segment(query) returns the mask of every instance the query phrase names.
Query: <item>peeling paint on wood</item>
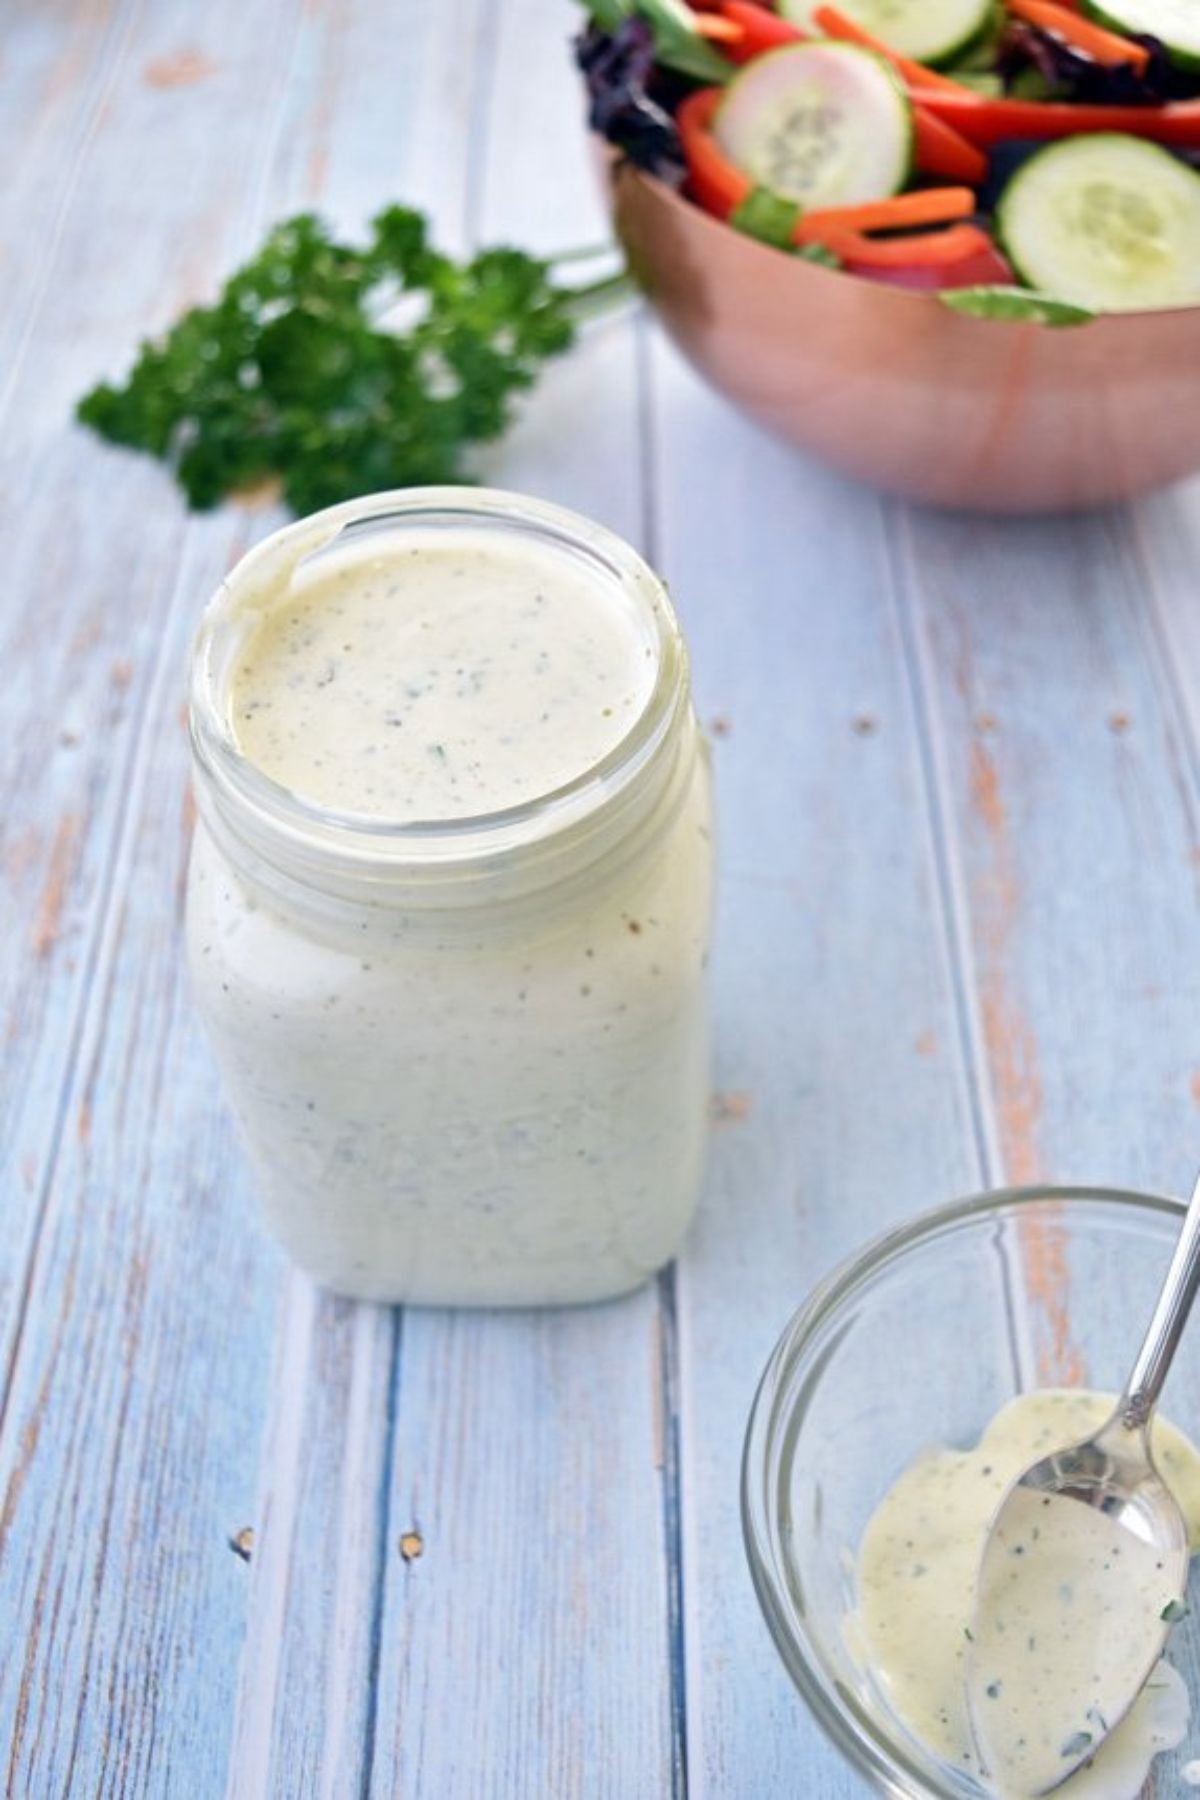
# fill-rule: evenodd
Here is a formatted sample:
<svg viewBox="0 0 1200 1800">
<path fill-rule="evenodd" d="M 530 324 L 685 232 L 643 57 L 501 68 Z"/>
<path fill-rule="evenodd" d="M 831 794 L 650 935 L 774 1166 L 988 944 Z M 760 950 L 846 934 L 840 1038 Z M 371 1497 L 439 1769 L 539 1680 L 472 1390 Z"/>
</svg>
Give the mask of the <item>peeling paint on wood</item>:
<svg viewBox="0 0 1200 1800">
<path fill-rule="evenodd" d="M 151 59 L 144 65 L 143 78 L 148 86 L 157 89 L 168 90 L 189 87 L 207 79 L 216 72 L 218 64 L 199 50 L 185 49 L 169 55 Z"/>
<path fill-rule="evenodd" d="M 749 1117 L 753 1103 L 751 1094 L 743 1091 L 717 1092 L 712 1097 L 710 1105 L 710 1117 L 718 1125 L 744 1122 Z"/>
<path fill-rule="evenodd" d="M 32 935 L 32 950 L 38 958 L 47 958 L 58 943 L 63 914 L 64 898 L 78 831 L 78 819 L 72 814 L 61 820 L 55 833 L 44 883 L 34 919 Z"/>
</svg>

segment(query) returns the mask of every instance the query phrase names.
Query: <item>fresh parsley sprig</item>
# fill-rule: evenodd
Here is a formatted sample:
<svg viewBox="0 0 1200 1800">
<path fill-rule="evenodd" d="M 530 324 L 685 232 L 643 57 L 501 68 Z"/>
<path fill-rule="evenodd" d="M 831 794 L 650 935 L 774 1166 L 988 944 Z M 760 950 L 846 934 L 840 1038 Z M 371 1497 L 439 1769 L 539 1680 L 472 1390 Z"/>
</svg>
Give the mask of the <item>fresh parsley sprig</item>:
<svg viewBox="0 0 1200 1800">
<path fill-rule="evenodd" d="M 499 436 L 510 420 L 514 396 L 531 386 L 542 363 L 572 344 L 577 317 L 620 282 L 619 276 L 583 289 L 557 285 L 552 264 L 509 248 L 489 248 L 462 265 L 430 247 L 424 218 L 411 209 L 393 205 L 372 220 L 370 240 L 361 248 L 336 241 L 317 217 L 303 213 L 276 226 L 257 255 L 232 276 L 213 305 L 192 309 L 157 343 L 144 343 L 129 377 L 118 386 L 103 382 L 80 401 L 77 416 L 105 438 L 169 461 L 193 509 L 207 509 L 229 494 L 277 479 L 288 504 L 299 514 L 366 492 L 412 484 L 462 481 L 467 448 Z"/>
</svg>

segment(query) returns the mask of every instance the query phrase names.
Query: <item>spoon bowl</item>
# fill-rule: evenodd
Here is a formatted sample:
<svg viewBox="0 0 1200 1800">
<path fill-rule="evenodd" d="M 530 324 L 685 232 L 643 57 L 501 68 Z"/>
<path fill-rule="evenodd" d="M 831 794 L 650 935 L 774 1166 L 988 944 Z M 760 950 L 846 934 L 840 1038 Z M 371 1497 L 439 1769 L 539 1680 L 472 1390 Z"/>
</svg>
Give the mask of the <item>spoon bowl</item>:
<svg viewBox="0 0 1200 1800">
<path fill-rule="evenodd" d="M 1181 1613 L 1189 1562 L 1188 1529 L 1181 1508 L 1157 1469 L 1150 1443 L 1150 1423 L 1200 1284 L 1200 1186 L 1198 1179 L 1142 1345 L 1122 1397 L 1104 1425 L 1087 1439 L 1053 1451 L 1024 1470 L 1006 1491 L 992 1519 L 978 1569 L 966 1675 L 967 1710 L 981 1769 L 1000 1793 L 1030 1800 L 1052 1793 L 1093 1757 L 1129 1712 L 1161 1657 L 1170 1627 Z"/>
<path fill-rule="evenodd" d="M 1050 1454 L 1028 1468 L 1002 1499 L 981 1560 L 967 1672 L 968 1711 L 981 1767 L 1001 1792 L 1033 1797 L 1052 1794 L 1088 1762 L 1126 1716 L 1160 1659 L 1187 1582 L 1189 1549 L 1187 1524 L 1176 1499 L 1156 1468 L 1145 1427 L 1129 1431 L 1119 1409 L 1093 1437 Z M 1055 1695 L 1053 1712 L 1046 1709 L 1048 1691 Z"/>
</svg>

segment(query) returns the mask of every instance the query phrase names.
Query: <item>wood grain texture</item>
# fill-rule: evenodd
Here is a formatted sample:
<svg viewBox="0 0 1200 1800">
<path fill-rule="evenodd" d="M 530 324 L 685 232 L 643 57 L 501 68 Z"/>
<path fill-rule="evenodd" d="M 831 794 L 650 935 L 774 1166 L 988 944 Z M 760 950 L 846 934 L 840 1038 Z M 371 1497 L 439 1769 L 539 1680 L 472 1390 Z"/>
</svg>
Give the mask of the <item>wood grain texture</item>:
<svg viewBox="0 0 1200 1800">
<path fill-rule="evenodd" d="M 366 1788 L 373 1759 L 382 1571 L 388 1550 L 386 1505 L 400 1325 L 392 1313 L 312 1296 L 305 1283 L 292 1279 L 276 1335 L 257 1490 L 249 1511 L 258 1528 L 248 1582 L 249 1627 L 242 1654 L 226 1791 L 231 1795 L 298 1792 L 340 1797 Z M 377 6 L 344 6 L 328 15 L 325 38 L 303 60 L 314 110 L 324 122 L 317 148 L 280 139 L 290 185 L 312 183 L 309 199 L 336 223 L 353 230 L 380 206 L 399 196 L 429 211 L 439 242 L 461 246 L 470 178 L 475 84 L 486 49 L 483 9 L 475 1 L 412 9 L 411 28 L 380 43 Z"/>
<path fill-rule="evenodd" d="M 671 1458 L 663 1363 L 674 1348 L 653 1286 L 627 1301 L 577 1312 L 507 1317 L 412 1312 L 404 1320 L 394 1427 L 371 1792 L 503 1800 L 512 1795 L 608 1797 L 671 1793 L 676 1755 L 672 1719 L 669 1582 L 665 1556 Z M 489 88 L 476 101 L 485 132 L 474 148 L 465 224 L 478 241 L 515 241 L 551 253 L 602 237 L 599 197 L 587 158 L 565 44 L 565 18 L 534 0 L 520 0 L 494 19 L 488 54 Z M 534 491 L 597 516 L 636 541 L 642 536 L 644 495 L 632 329 L 620 320 L 592 332 L 571 358 L 550 370 L 511 436 L 484 460 L 488 479 Z M 398 1547 L 407 1532 L 419 1533 L 424 1553 L 406 1562 Z"/>
<path fill-rule="evenodd" d="M 1196 759 L 1182 696 L 1188 681 L 1155 612 L 1138 515 L 1127 511 L 1061 525 L 909 519 L 897 522 L 896 536 L 962 891 L 981 1066 L 1006 1179 L 1109 1182 L 1169 1192 L 1189 1189 L 1194 1165 L 1198 920 L 1196 902 Z M 1031 1381 L 1104 1379 L 1133 1360 L 1150 1296 L 1134 1302 L 1120 1268 L 1110 1269 L 1112 1358 L 1103 1377 L 1069 1331 L 1061 1294 L 1073 1278 L 1061 1235 L 1051 1227 L 1025 1236 L 1017 1279 L 1031 1347 Z M 1160 1765 L 1149 1787 L 1162 1795 L 1181 1791 L 1186 1748 Z M 1173 1649 L 1196 1683 L 1196 1645 L 1190 1637 Z M 1185 496 L 1170 502 L 1178 519 Z"/>
<path fill-rule="evenodd" d="M 89 1135 L 88 1091 L 80 1079 L 89 1009 L 104 988 L 120 915 L 116 902 L 128 879 L 130 803 L 161 743 L 181 747 L 177 692 L 162 702 L 170 721 L 146 715 L 161 682 L 178 680 L 182 639 L 163 628 L 185 582 L 215 582 L 242 529 L 229 519 L 186 528 L 160 471 L 122 458 L 97 466 L 95 446 L 69 424 L 74 399 L 100 371 L 178 305 L 199 251 L 194 233 L 173 231 L 178 199 L 169 181 L 130 188 L 131 142 L 123 128 L 94 132 L 82 151 L 36 313 L 5 370 L 2 470 L 4 526 L 13 559 L 0 633 L 6 668 L 22 674 L 6 687 L 3 750 L 6 796 L 2 849 L 14 923 L 0 950 L 0 995 L 7 1020 L 3 1123 L 8 1209 L 0 1266 L 3 1368 L 8 1371 L 22 1327 L 37 1241 L 62 1147 Z M 204 172 L 192 187 L 212 268 L 250 239 L 244 172 L 262 138 L 264 115 L 249 108 L 249 74 L 221 156 L 204 156 L 209 132 L 193 115 L 178 130 L 180 164 Z M 146 137 L 162 129 L 161 101 L 144 82 L 145 65 L 177 38 L 161 12 L 123 32 L 105 77 L 107 115 Z M 233 11 L 213 14 L 210 29 L 250 69 L 269 43 Z M 154 255 L 113 275 L 112 243 L 133 240 L 141 230 L 161 239 Z"/>
<path fill-rule="evenodd" d="M 320 73 L 329 41 L 342 45 L 347 9 L 302 15 L 226 6 L 196 17 L 159 8 L 127 40 L 101 132 L 83 162 L 27 357 L 21 441 L 9 444 L 24 509 L 13 520 L 23 607 L 5 612 L 10 658 L 30 668 L 30 683 L 9 696 L 17 810 L 6 822 L 26 854 L 35 965 L 58 977 L 62 995 L 16 991 L 14 1014 L 42 1027 L 21 1037 L 35 1075 L 23 1093 L 31 1149 L 16 1140 L 17 1168 L 38 1201 L 6 1236 L 23 1302 L 3 1314 L 18 1350 L 0 1457 L 5 1496 L 3 1710 L 10 1791 L 49 1794 L 91 1782 L 99 1792 L 219 1793 L 226 1783 L 249 1574 L 226 1540 L 255 1517 L 256 1470 L 269 1400 L 271 1319 L 279 1265 L 260 1237 L 182 986 L 176 921 L 189 828 L 180 709 L 187 638 L 204 597 L 263 522 L 232 514 L 188 527 L 162 475 L 63 429 L 76 393 L 249 249 L 271 213 L 305 202 L 332 130 Z M 76 834 L 53 829 L 39 870 L 37 826 L 58 806 L 55 778 L 74 802 Z M 141 236 L 151 244 L 139 281 L 112 261 L 111 243 Z M 411 93 L 428 63 L 417 30 L 399 48 Z M 210 87 L 210 104 L 179 105 L 180 70 L 198 95 Z M 377 99 L 385 95 L 386 61 L 372 48 Z M 28 982 L 29 940 L 13 955 L 18 979 Z M 349 1636 L 340 1594 L 332 1643 Z M 380 114 L 349 116 L 379 136 Z"/>
<path fill-rule="evenodd" d="M 927 654 L 930 694 L 970 916 L 971 958 L 1005 1171 L 1011 1179 L 1099 1179 L 1172 1191 L 1188 1183 L 1195 1052 L 1198 930 L 1194 866 L 1195 804 L 1178 714 L 1152 639 L 1151 599 L 1132 550 L 1129 516 L 1116 514 L 1062 526 L 912 519 L 900 528 L 899 553 L 909 564 L 908 586 Z"/>
<path fill-rule="evenodd" d="M 736 1101 L 714 1132 L 712 1173 L 697 1232 L 680 1270 L 689 1760 L 693 1792 L 715 1795 L 851 1794 L 859 1789 L 800 1708 L 759 1619 L 740 1547 L 737 1463 L 755 1381 L 778 1332 L 820 1274 L 883 1226 L 981 1181 L 921 762 L 896 619 L 881 508 L 873 500 L 765 440 L 699 387 L 670 352 L 655 355 L 662 563 L 678 599 L 693 654 L 698 699 L 715 737 L 722 876 L 716 956 L 718 1087 Z"/>
<path fill-rule="evenodd" d="M 187 519 L 162 472 L 98 446 L 67 423 L 77 394 L 214 283 L 277 213 L 312 204 L 349 227 L 395 196 L 427 207 L 449 247 L 502 238 L 551 253 L 604 235 L 565 39 L 575 14 L 546 0 L 407 0 L 402 30 L 381 0 L 15 6 L 0 24 L 0 146 L 10 173 L 0 200 L 0 502 L 8 562 L 0 615 L 3 916 L 0 951 L 4 1227 L 0 1240 L 0 1736 L 6 1792 L 32 1800 L 68 1794 L 639 1800 L 843 1800 L 864 1790 L 818 1737 L 779 1668 L 748 1585 L 737 1517 L 738 1456 L 752 1389 L 773 1339 L 816 1277 L 887 1222 L 1005 1176 L 1183 1185 L 1200 1097 L 1196 903 L 1200 766 L 1199 486 L 1106 518 L 1025 526 L 912 515 L 825 474 L 736 419 L 632 313 L 598 326 L 546 378 L 480 474 L 590 511 L 641 545 L 673 583 L 716 760 L 723 858 L 716 968 L 719 1044 L 712 1164 L 699 1225 L 677 1272 L 617 1306 L 513 1317 L 363 1309 L 316 1294 L 270 1250 L 192 1015 L 179 958 L 178 913 L 189 823 L 180 706 L 188 634 L 205 595 L 270 515 Z M 1070 1358 L 1037 1286 L 1054 1269 L 1052 1241 L 1027 1258 L 1035 1359 Z"/>
</svg>

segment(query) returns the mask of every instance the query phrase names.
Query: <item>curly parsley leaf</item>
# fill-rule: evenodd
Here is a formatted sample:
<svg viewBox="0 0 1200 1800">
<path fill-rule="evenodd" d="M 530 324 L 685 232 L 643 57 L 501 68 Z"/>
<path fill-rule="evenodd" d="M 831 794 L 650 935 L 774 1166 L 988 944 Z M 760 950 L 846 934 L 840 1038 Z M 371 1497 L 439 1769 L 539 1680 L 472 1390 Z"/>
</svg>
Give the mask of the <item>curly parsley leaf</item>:
<svg viewBox="0 0 1200 1800">
<path fill-rule="evenodd" d="M 338 243 L 315 215 L 301 214 L 276 226 L 257 255 L 231 277 L 213 305 L 192 309 L 157 343 L 145 343 L 124 384 L 101 383 L 78 403 L 78 418 L 105 438 L 169 461 L 193 508 L 209 508 L 227 495 L 276 477 L 291 508 L 302 513 L 379 488 L 464 480 L 464 454 L 471 445 L 498 437 L 510 421 L 514 397 L 532 385 L 542 363 L 571 345 L 580 293 L 554 285 L 550 265 L 514 249 L 488 249 L 462 265 L 431 248 L 422 215 L 395 205 L 376 216 L 365 248 Z"/>
</svg>

